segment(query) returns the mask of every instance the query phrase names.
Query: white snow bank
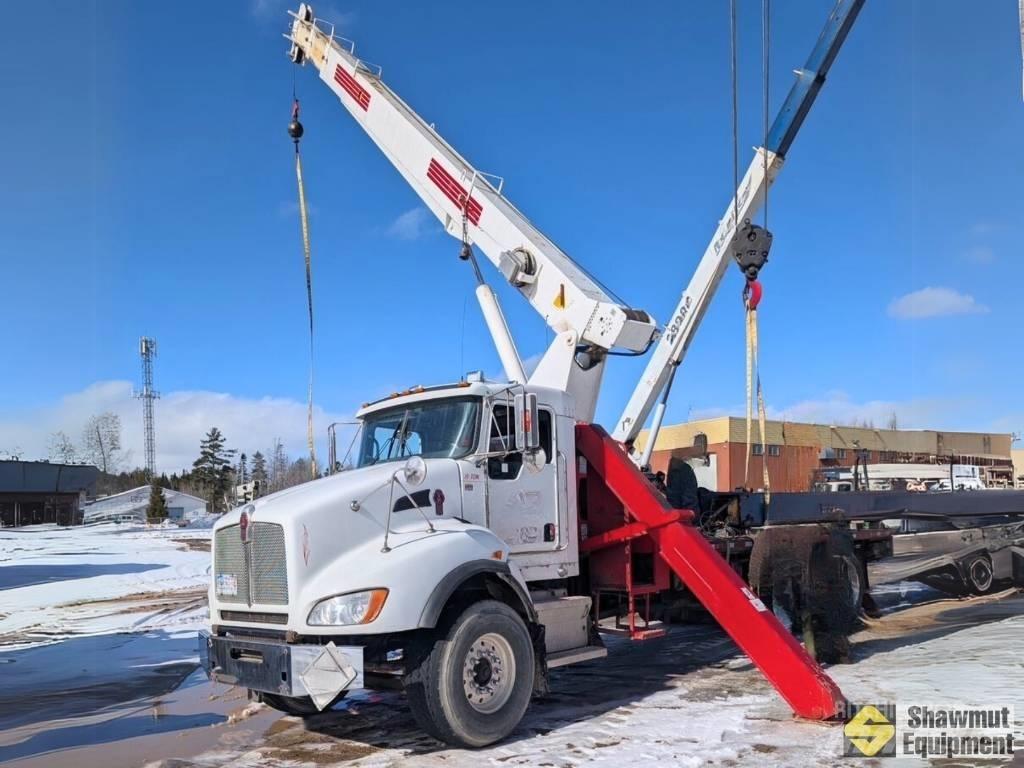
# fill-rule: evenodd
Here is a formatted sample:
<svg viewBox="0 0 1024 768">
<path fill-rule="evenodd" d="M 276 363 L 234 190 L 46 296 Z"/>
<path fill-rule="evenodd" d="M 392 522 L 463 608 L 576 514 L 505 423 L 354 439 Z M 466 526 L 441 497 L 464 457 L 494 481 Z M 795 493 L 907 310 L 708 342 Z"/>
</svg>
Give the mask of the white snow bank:
<svg viewBox="0 0 1024 768">
<path fill-rule="evenodd" d="M 71 635 L 122 631 L 147 628 L 149 619 L 160 618 L 159 626 L 199 625 L 206 613 L 204 604 L 172 606 L 173 601 L 154 600 L 151 611 L 144 605 L 133 604 L 129 610 L 109 602 L 135 594 L 197 593 L 209 584 L 210 552 L 188 547 L 185 541 L 209 539 L 209 530 L 103 524 L 68 528 L 0 529 L 0 645 L 50 641 Z"/>
</svg>

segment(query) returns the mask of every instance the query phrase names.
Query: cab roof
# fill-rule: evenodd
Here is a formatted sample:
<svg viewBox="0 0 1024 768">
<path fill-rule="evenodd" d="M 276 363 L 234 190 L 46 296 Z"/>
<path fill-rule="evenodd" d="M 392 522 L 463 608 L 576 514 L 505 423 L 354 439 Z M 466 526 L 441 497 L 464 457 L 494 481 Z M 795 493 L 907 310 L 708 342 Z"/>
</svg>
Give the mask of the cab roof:
<svg viewBox="0 0 1024 768">
<path fill-rule="evenodd" d="M 462 396 L 471 396 L 484 397 L 493 393 L 501 391 L 509 387 L 508 383 L 488 382 L 473 382 L 463 381 L 452 383 L 429 386 L 416 385 L 400 392 L 396 392 L 372 402 L 365 403 L 357 412 L 356 417 L 360 418 L 371 413 L 409 403 Z"/>
</svg>

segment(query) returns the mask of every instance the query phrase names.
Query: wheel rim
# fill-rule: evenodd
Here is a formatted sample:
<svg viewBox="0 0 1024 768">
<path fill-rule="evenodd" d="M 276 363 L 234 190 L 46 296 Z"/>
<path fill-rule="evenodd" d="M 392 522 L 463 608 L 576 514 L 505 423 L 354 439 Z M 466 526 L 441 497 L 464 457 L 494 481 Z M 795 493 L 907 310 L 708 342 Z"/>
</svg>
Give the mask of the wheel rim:
<svg viewBox="0 0 1024 768">
<path fill-rule="evenodd" d="M 487 633 L 478 638 L 469 649 L 464 660 L 463 671 L 464 691 L 468 702 L 473 709 L 484 714 L 490 714 L 500 709 L 509 699 L 513 691 L 516 674 L 515 659 L 511 646 L 505 638 L 495 633 Z"/>
<path fill-rule="evenodd" d="M 988 564 L 983 558 L 980 558 L 971 565 L 970 570 L 971 578 L 976 589 L 980 591 L 985 591 L 991 586 L 992 580 L 992 572 Z"/>
</svg>

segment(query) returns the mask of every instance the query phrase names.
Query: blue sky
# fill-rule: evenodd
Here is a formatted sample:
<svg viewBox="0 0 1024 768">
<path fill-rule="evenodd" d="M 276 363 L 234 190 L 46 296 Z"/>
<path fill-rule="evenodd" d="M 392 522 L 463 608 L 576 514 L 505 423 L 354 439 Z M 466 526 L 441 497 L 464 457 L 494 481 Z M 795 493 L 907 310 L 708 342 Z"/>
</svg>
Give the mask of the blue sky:
<svg viewBox="0 0 1024 768">
<path fill-rule="evenodd" d="M 185 462 L 206 426 L 218 423 L 236 447 L 251 452 L 280 434 L 297 454 L 303 441 L 307 354 L 304 282 L 288 121 L 294 69 L 285 57 L 286 2 L 32 4 L 32 26 L 47 34 L 12 36 L 0 50 L 0 95 L 9 112 L 0 126 L 4 182 L 0 187 L 0 323 L 5 375 L 0 398 L 0 451 L 45 452 L 45 434 L 61 427 L 74 436 L 90 412 L 108 407 L 123 413 L 127 442 L 138 458 L 141 408 L 128 397 L 138 377 L 137 340 L 142 333 L 158 338 L 158 455 L 168 469 Z M 826 421 L 883 420 L 892 409 L 911 427 L 1022 430 L 1019 291 L 1024 278 L 1019 230 L 1024 163 L 1019 34 L 1014 0 L 883 3 L 868 1 L 770 197 L 773 256 L 763 275 L 762 378 L 774 414 Z M 316 10 L 357 41 L 360 55 L 383 66 L 385 80 L 478 168 L 505 177 L 507 196 L 566 251 L 631 303 L 666 319 L 732 194 L 727 2 L 650 3 L 623 13 L 622 3 L 335 2 Z M 455 380 L 464 369 L 501 370 L 472 295 L 472 276 L 449 239 L 309 67 L 294 73 L 307 132 L 303 147 L 312 218 L 317 339 L 318 433 L 368 399 L 417 383 Z M 741 411 L 744 396 L 741 277 L 731 270 L 677 378 L 668 419 Z M 771 111 L 777 107 L 820 30 L 831 2 L 775 0 Z M 760 3 L 741 0 L 741 166 L 760 137 Z M 524 357 L 540 353 L 549 337 L 541 320 L 490 271 Z M 643 361 L 616 359 L 609 366 L 597 417 L 614 421 L 642 369 Z"/>
</svg>

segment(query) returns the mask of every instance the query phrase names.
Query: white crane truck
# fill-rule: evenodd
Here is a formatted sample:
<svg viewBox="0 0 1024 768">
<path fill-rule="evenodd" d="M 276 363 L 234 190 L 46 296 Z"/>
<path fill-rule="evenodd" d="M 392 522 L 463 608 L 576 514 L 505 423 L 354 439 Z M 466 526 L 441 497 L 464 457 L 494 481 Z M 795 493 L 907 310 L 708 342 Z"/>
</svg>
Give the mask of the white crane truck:
<svg viewBox="0 0 1024 768">
<path fill-rule="evenodd" d="M 297 64 L 309 64 L 463 248 L 477 275 L 477 297 L 510 383 L 470 380 L 442 386 L 416 387 L 366 405 L 359 411 L 358 456 L 354 468 L 259 499 L 227 514 L 214 526 L 210 632 L 202 634 L 204 665 L 213 679 L 246 687 L 274 708 L 297 715 L 314 715 L 356 688 L 403 687 L 416 720 L 428 733 L 451 744 L 476 748 L 500 740 L 516 727 L 534 694 L 547 689 L 547 669 L 604 657 L 600 606 L 624 597 L 635 638 L 636 598 L 648 599 L 683 587 L 700 600 L 801 717 L 830 720 L 846 703 L 838 688 L 699 531 L 692 510 L 673 508 L 637 466 L 630 448 L 691 339 L 733 255 L 737 225 L 756 211 L 863 0 L 839 0 L 766 141 L 757 153 L 665 331 L 645 312 L 620 304 L 502 196 L 502 182 L 475 170 L 381 80 L 381 72 L 355 56 L 353 47 L 304 4 L 293 14 L 291 58 Z M 484 283 L 471 246 L 480 250 L 556 332 L 553 341 L 534 372 L 527 377 L 493 291 Z M 641 353 L 654 346 L 652 361 L 611 437 L 593 421 L 604 366 L 613 352 Z"/>
</svg>

